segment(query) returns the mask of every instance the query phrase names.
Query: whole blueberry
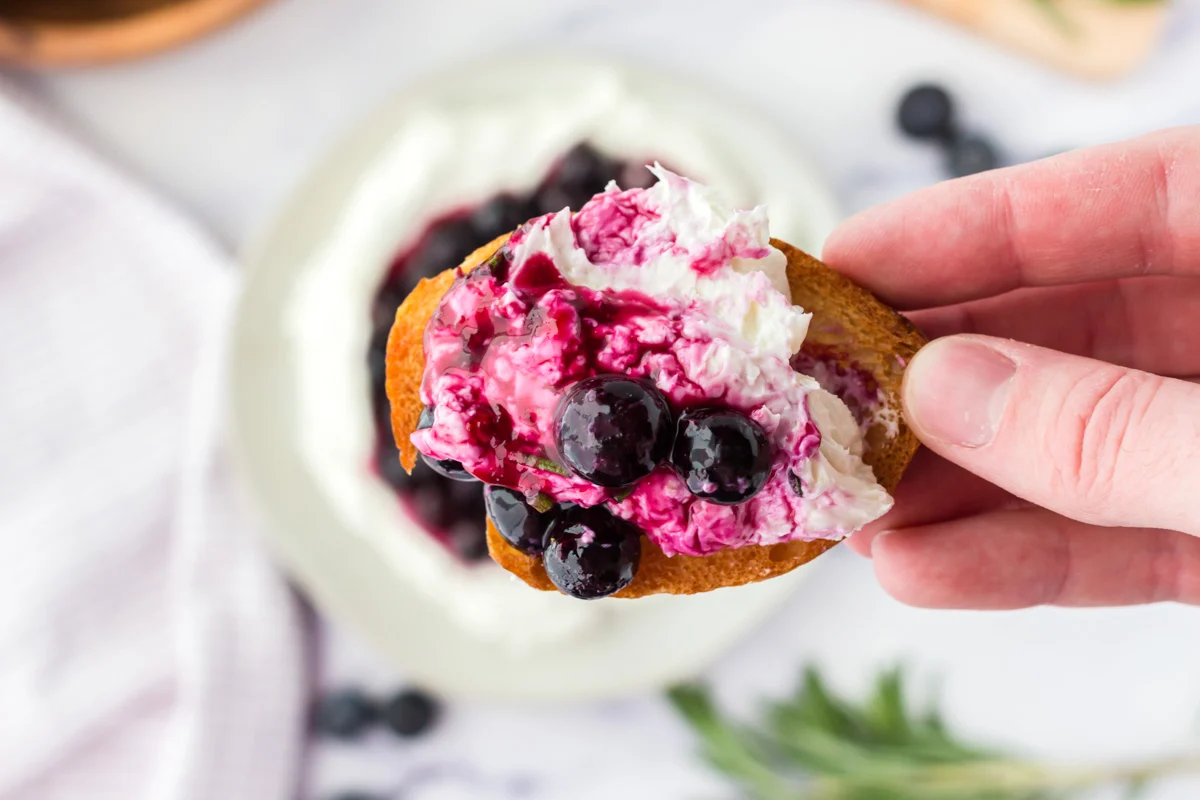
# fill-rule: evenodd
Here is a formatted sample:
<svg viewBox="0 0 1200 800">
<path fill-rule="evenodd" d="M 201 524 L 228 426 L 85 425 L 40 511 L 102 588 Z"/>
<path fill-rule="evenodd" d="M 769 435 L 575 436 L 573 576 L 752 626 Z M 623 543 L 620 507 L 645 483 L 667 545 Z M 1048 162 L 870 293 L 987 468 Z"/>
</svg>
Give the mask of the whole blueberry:
<svg viewBox="0 0 1200 800">
<path fill-rule="evenodd" d="M 477 481 L 477 479 L 466 470 L 460 462 L 450 459 L 434 459 L 422 453 L 421 460 L 429 466 L 436 473 L 452 480 L 467 482 Z M 417 429 L 422 430 L 432 427 L 435 420 L 435 412 L 433 407 L 426 406 L 422 411 L 419 417 Z"/>
<path fill-rule="evenodd" d="M 600 486 L 615 488 L 627 486 L 650 474 L 670 453 L 673 436 L 674 420 L 666 399 L 650 381 L 613 375 L 601 375 L 579 381 L 570 388 L 560 403 L 555 417 L 555 435 L 559 453 L 570 468 L 582 477 Z"/>
<path fill-rule="evenodd" d="M 379 710 L 361 689 L 347 688 L 322 696 L 313 709 L 313 728 L 317 733 L 333 738 L 346 740 L 357 737 L 376 721 Z"/>
<path fill-rule="evenodd" d="M 429 731 L 440 715 L 440 704 L 430 696 L 418 690 L 407 689 L 399 692 L 386 702 L 380 710 L 380 717 L 385 726 L 398 736 L 407 738 L 419 736 Z"/>
<path fill-rule="evenodd" d="M 547 531 L 543 563 L 550 581 L 565 594 L 580 599 L 596 599 L 611 595 L 628 586 L 635 576 L 640 562 L 640 531 L 636 526 L 613 515 L 602 507 L 565 509 L 551 524 Z"/>
<path fill-rule="evenodd" d="M 536 510 L 526 503 L 524 495 L 520 492 L 500 486 L 489 486 L 484 491 L 487 514 L 502 537 L 519 551 L 531 555 L 538 555 L 543 552 L 546 529 L 555 515 L 554 510 L 543 513 Z"/>
<path fill-rule="evenodd" d="M 942 87 L 931 84 L 924 84 L 913 87 L 905 94 L 898 108 L 897 120 L 900 128 L 906 135 L 918 139 L 946 139 L 952 135 L 955 125 L 953 102 L 948 92 Z"/>
<path fill-rule="evenodd" d="M 732 409 L 714 408 L 701 408 L 688 411 L 680 417 L 676 438 L 672 453 L 672 462 L 689 489 L 696 496 L 714 503 L 729 505 L 743 502 L 759 492 L 771 473 L 772 453 L 768 439 L 762 428 L 745 415 Z"/>
<path fill-rule="evenodd" d="M 993 145 L 985 138 L 972 135 L 965 135 L 951 139 L 947 147 L 946 154 L 947 171 L 954 177 L 963 177 L 991 170 L 1000 166 L 1000 159 Z"/>
</svg>

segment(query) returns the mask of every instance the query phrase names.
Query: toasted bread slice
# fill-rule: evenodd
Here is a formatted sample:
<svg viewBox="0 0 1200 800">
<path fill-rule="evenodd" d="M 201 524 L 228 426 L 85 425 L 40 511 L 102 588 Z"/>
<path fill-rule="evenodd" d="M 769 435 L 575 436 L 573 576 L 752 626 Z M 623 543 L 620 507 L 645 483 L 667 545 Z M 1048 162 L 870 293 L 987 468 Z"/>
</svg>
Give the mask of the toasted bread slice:
<svg viewBox="0 0 1200 800">
<path fill-rule="evenodd" d="M 926 340 L 908 321 L 866 291 L 812 257 L 784 242 L 771 240 L 787 256 L 787 273 L 794 303 L 814 314 L 806 346 L 818 347 L 823 356 L 864 371 L 874 378 L 890 407 L 897 412 L 894 426 L 875 425 L 867 432 L 868 450 L 864 458 L 885 488 L 892 492 L 917 448 L 917 440 L 898 415 L 903 369 Z M 632 598 L 655 594 L 691 594 L 764 580 L 789 572 L 837 544 L 830 540 L 799 541 L 724 550 L 705 557 L 667 556 L 649 539 L 643 536 L 640 566 L 633 582 L 615 596 Z M 419 394 L 424 366 L 423 341 L 425 328 L 455 277 L 453 269 L 422 281 L 398 309 L 387 350 L 387 393 L 392 407 L 392 424 L 403 467 L 413 470 L 418 454 L 410 439 L 423 407 Z M 523 554 L 509 545 L 488 521 L 488 545 L 492 558 L 500 565 L 536 589 L 554 591 L 539 558 Z M 471 254 L 460 267 L 466 272 L 489 259 L 508 239 L 504 235 Z"/>
</svg>

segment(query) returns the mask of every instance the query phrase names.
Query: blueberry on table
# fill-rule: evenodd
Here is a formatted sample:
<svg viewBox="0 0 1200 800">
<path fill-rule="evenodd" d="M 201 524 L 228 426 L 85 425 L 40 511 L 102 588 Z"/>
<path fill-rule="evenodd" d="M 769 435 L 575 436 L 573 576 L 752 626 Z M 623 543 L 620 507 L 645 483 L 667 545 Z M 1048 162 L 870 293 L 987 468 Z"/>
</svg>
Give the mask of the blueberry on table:
<svg viewBox="0 0 1200 800">
<path fill-rule="evenodd" d="M 952 139 L 947 145 L 946 156 L 947 170 L 955 177 L 963 177 L 991 170 L 1000 166 L 1000 159 L 995 149 L 988 140 L 978 136 L 966 135 Z"/>
<path fill-rule="evenodd" d="M 466 470 L 460 462 L 450 459 L 437 460 L 421 453 L 421 460 L 435 472 L 442 476 L 456 481 L 471 482 L 478 480 Z M 422 430 L 432 427 L 435 419 L 435 413 L 433 407 L 427 406 L 422 410 L 419 419 L 417 429 Z"/>
<path fill-rule="evenodd" d="M 905 94 L 898 108 L 897 120 L 900 128 L 906 135 L 918 139 L 949 139 L 953 134 L 955 126 L 953 102 L 948 92 L 942 87 L 931 84 L 923 84 L 912 88 Z"/>
<path fill-rule="evenodd" d="M 313 711 L 313 728 L 319 734 L 338 739 L 346 740 L 355 738 L 361 734 L 377 720 L 378 710 L 372 701 L 360 689 L 348 688 L 324 695 L 319 699 Z"/>
<path fill-rule="evenodd" d="M 500 486 L 488 486 L 484 492 L 487 514 L 502 537 L 517 550 L 528 555 L 538 555 L 543 552 L 546 529 L 555 516 L 554 510 L 543 513 L 536 510 L 526 503 L 524 495 L 520 492 Z"/>
<path fill-rule="evenodd" d="M 385 726 L 398 736 L 407 738 L 419 736 L 429 731 L 440 714 L 440 704 L 422 691 L 407 689 L 399 692 L 384 704 L 379 714 Z"/>
<path fill-rule="evenodd" d="M 616 488 L 627 486 L 648 475 L 669 455 L 674 433 L 674 421 L 668 402 L 650 381 L 607 375 L 584 379 L 573 385 L 560 403 L 555 420 L 555 435 L 559 453 L 570 468 L 586 480 L 603 487 Z"/>
<path fill-rule="evenodd" d="M 635 576 L 640 562 L 640 531 L 636 526 L 613 515 L 602 507 L 583 508 L 575 507 L 563 511 L 550 525 L 547 532 L 543 563 L 550 581 L 565 594 L 580 599 L 597 599 L 611 595 L 628 586 Z"/>
<path fill-rule="evenodd" d="M 715 503 L 729 505 L 744 502 L 756 494 L 766 482 L 770 474 L 772 454 L 768 439 L 762 428 L 744 414 L 731 409 L 703 408 L 689 411 L 680 417 L 671 461 L 693 495 Z"/>
</svg>

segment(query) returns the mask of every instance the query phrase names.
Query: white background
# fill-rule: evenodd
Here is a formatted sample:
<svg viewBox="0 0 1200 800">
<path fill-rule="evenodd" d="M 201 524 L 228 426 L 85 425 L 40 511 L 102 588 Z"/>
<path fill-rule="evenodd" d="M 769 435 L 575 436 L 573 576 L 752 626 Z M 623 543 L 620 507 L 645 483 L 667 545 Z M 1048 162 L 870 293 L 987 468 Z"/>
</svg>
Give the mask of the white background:
<svg viewBox="0 0 1200 800">
<path fill-rule="evenodd" d="M 883 0 L 637 0 L 514 0 L 507 2 L 376 0 L 281 0 L 237 27 L 182 51 L 129 65 L 21 78 L 92 143 L 200 219 L 232 250 L 243 249 L 335 137 L 391 93 L 446 66 L 496 53 L 566 51 L 623 57 L 686 75 L 757 105 L 790 132 L 831 182 L 849 212 L 939 179 L 937 154 L 897 137 L 891 123 L 896 95 L 916 79 L 936 77 L 957 91 L 967 125 L 988 132 L 1015 161 L 1176 124 L 1200 123 L 1200 7 L 1180 2 L 1160 53 L 1134 76 L 1110 86 L 1083 83 L 1006 54 L 935 21 Z M 835 550 L 783 613 L 715 667 L 711 676 L 734 709 L 751 709 L 756 698 L 786 691 L 802 662 L 822 663 L 845 689 L 863 688 L 877 666 L 904 661 L 924 679 L 938 678 L 952 721 L 970 732 L 1046 758 L 1100 760 L 1154 753 L 1195 743 L 1200 711 L 1200 610 L 1166 606 L 1126 610 L 1036 610 L 998 615 L 907 610 L 886 598 L 875 585 L 868 562 Z M 322 797 L 338 789 L 410 786 L 404 798 L 695 798 L 720 796 L 720 787 L 693 757 L 691 738 L 657 698 L 646 698 L 598 707 L 538 712 L 482 707 L 453 707 L 435 737 L 407 746 L 376 736 L 360 747 L 324 746 L 315 750 L 305 796 Z M 356 679 L 383 689 L 395 684 L 389 669 L 342 632 L 325 631 L 322 683 Z M 1200 782 L 1163 788 L 1154 798 L 1196 798 Z"/>
</svg>

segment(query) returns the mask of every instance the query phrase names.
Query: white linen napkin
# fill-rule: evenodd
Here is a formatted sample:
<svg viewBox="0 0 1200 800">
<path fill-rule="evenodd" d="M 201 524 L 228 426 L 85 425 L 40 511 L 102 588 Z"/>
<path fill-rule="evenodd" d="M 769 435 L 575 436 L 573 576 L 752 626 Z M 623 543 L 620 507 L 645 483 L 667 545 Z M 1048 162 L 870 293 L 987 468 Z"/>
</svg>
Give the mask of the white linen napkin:
<svg viewBox="0 0 1200 800">
<path fill-rule="evenodd" d="M 303 701 L 300 622 L 292 595 L 263 556 L 236 502 L 219 442 L 222 333 L 236 284 L 229 259 L 179 216 L 72 142 L 0 85 L 0 800 L 284 800 L 295 796 Z"/>
</svg>

